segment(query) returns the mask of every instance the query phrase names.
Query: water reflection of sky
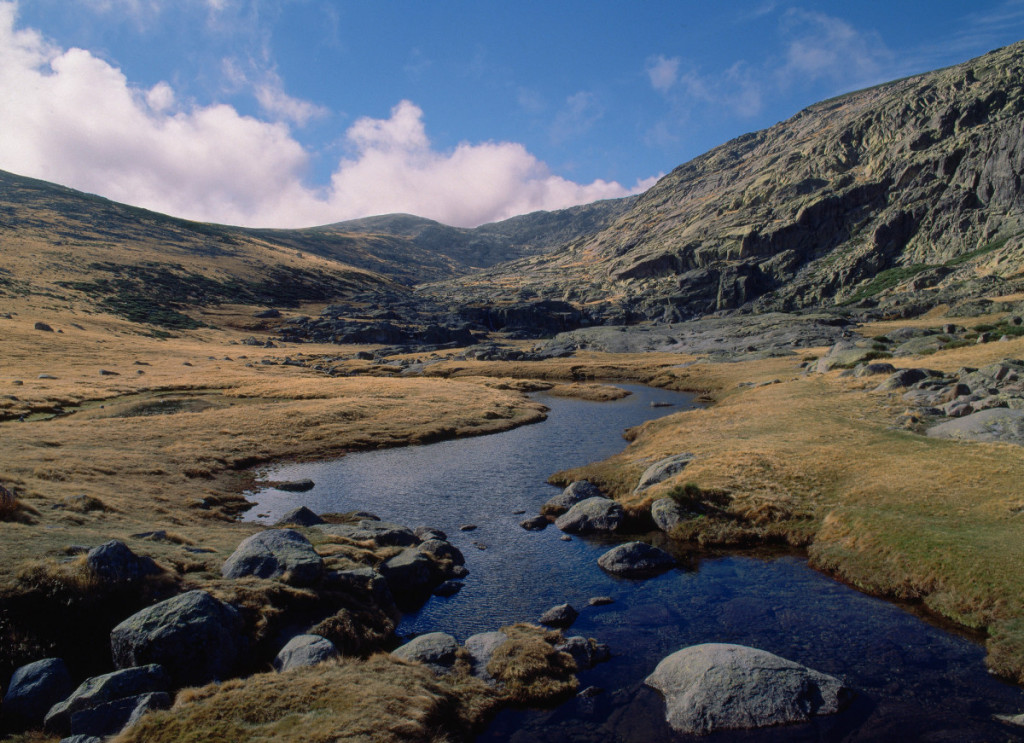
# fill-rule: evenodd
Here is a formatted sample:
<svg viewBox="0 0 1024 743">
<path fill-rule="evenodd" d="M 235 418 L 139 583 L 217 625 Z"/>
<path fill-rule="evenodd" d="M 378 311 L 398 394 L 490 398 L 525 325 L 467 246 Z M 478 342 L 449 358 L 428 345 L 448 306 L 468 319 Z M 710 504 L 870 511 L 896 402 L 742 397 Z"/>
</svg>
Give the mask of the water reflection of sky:
<svg viewBox="0 0 1024 743">
<path fill-rule="evenodd" d="M 552 472 L 610 456 L 623 448 L 622 430 L 674 410 L 650 407 L 652 401 L 689 405 L 689 396 L 632 385 L 633 396 L 607 404 L 541 397 L 552 410 L 547 421 L 491 436 L 355 454 L 332 462 L 283 466 L 271 472 L 272 479 L 312 478 L 317 487 L 303 494 L 268 491 L 259 495 L 259 511 L 271 521 L 299 503 L 318 511 L 369 510 L 387 520 L 411 526 L 425 524 L 441 528 L 465 554 L 470 574 L 461 593 L 446 599 L 435 598 L 404 619 L 398 631 L 406 635 L 439 630 L 464 638 L 516 621 L 533 620 L 547 607 L 567 600 L 582 611 L 571 632 L 594 636 L 613 647 L 613 660 L 581 675 L 582 684 L 603 687 L 605 693 L 590 700 L 574 700 L 553 711 L 504 711 L 481 739 L 527 741 L 653 741 L 674 739 L 663 720 L 663 703 L 641 683 L 661 658 L 682 647 L 701 642 L 733 642 L 762 648 L 846 679 L 862 693 L 846 713 L 814 724 L 745 734 L 731 733 L 721 740 L 1024 740 L 1024 731 L 992 721 L 991 714 L 1024 711 L 1024 694 L 985 673 L 980 645 L 941 630 L 891 604 L 861 594 L 808 568 L 803 560 L 792 556 L 764 559 L 734 556 L 701 560 L 698 571 L 677 570 L 648 581 L 623 581 L 604 574 L 595 562 L 609 544 L 576 538 L 566 543 L 554 527 L 538 533 L 522 530 L 517 523 L 557 491 L 545 481 Z M 617 600 L 610 606 L 585 609 L 588 597 L 608 594 Z M 459 531 L 465 523 L 478 526 L 474 531 Z"/>
</svg>

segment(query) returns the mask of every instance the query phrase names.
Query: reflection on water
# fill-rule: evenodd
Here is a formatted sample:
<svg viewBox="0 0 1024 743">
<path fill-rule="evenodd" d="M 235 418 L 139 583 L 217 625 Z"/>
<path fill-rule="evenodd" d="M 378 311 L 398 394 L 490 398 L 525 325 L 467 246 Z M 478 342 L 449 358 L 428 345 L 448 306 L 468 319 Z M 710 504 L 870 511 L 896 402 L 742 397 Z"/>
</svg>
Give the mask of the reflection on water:
<svg viewBox="0 0 1024 743">
<path fill-rule="evenodd" d="M 558 491 L 544 482 L 552 472 L 607 457 L 623 448 L 622 430 L 674 410 L 650 407 L 652 401 L 690 406 L 687 395 L 632 386 L 633 396 L 604 404 L 540 396 L 552 410 L 547 421 L 500 434 L 420 446 L 360 453 L 330 462 L 279 467 L 270 474 L 273 479 L 311 478 L 318 485 L 307 493 L 262 492 L 253 512 L 266 513 L 269 522 L 300 503 L 318 511 L 368 510 L 397 523 L 440 527 L 465 554 L 470 572 L 462 592 L 448 599 L 435 598 L 403 620 L 398 632 L 408 635 L 441 630 L 461 639 L 514 622 L 535 620 L 549 606 L 567 601 L 582 611 L 571 632 L 593 636 L 613 647 L 614 659 L 580 675 L 581 685 L 603 687 L 602 695 L 572 701 L 553 710 L 502 711 L 480 740 L 492 741 L 676 741 L 664 721 L 664 706 L 659 696 L 641 684 L 661 658 L 685 646 L 702 642 L 733 642 L 762 648 L 843 678 L 861 694 L 847 712 L 806 725 L 705 737 L 703 741 L 875 740 L 1024 741 L 1024 730 L 993 721 L 991 714 L 1024 712 L 1024 693 L 987 675 L 980 645 L 946 632 L 888 603 L 867 597 L 808 568 L 802 559 L 788 555 L 770 559 L 733 556 L 702 559 L 695 570 L 676 570 L 646 582 L 613 579 L 598 568 L 595 560 L 610 544 L 576 538 L 566 543 L 556 529 L 528 533 L 517 524 Z M 587 599 L 601 594 L 616 598 L 610 606 L 587 607 Z"/>
</svg>

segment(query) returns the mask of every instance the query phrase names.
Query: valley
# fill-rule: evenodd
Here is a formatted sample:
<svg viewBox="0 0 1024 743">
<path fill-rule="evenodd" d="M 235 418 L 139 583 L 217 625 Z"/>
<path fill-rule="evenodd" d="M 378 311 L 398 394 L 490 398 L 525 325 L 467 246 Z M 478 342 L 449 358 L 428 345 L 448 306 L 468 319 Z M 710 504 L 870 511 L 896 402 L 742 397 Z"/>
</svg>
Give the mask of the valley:
<svg viewBox="0 0 1024 743">
<path fill-rule="evenodd" d="M 6 690 L 15 669 L 42 658 L 63 657 L 76 683 L 114 670 L 109 633 L 152 606 L 200 591 L 237 614 L 238 653 L 203 678 L 172 682 L 173 708 L 149 713 L 115 740 L 312 739 L 470 741 L 501 710 L 575 699 L 583 669 L 557 630 L 507 625 L 483 676 L 470 648 L 452 650 L 446 675 L 393 655 L 401 620 L 447 581 L 475 581 L 449 549 L 459 539 L 411 530 L 436 524 L 390 524 L 386 493 L 375 521 L 357 508 L 317 514 L 326 524 L 253 520 L 251 497 L 272 468 L 526 428 L 549 415 L 534 392 L 571 400 L 614 400 L 623 383 L 694 393 L 702 406 L 659 415 L 626 430 L 622 451 L 543 475 L 562 488 L 585 480 L 618 505 L 616 535 L 658 542 L 697 560 L 753 550 L 801 556 L 811 568 L 869 595 L 896 601 L 984 643 L 985 667 L 1009 684 L 1024 685 L 1024 496 L 1024 361 L 1024 45 L 1017 44 L 973 61 L 817 104 L 775 127 L 737 139 L 675 170 L 642 196 L 520 217 L 468 230 L 399 214 L 301 230 L 245 229 L 176 219 L 12 174 L 0 173 L 0 385 L 0 680 Z M 224 566 L 242 542 L 279 526 L 297 531 L 317 572 L 227 575 Z M 269 669 L 285 638 L 298 632 L 330 638 L 342 659 L 281 674 Z M 156 564 L 139 575 L 129 557 L 109 568 L 95 550 L 112 540 Z M 58 741 L 69 732 L 59 720 L 40 733 L 41 720 L 10 732 L 14 741 Z M 1023 714 L 1021 709 L 984 709 L 985 720 L 1011 740 L 1024 732 L 992 716 Z M 684 463 L 640 487 L 651 467 L 677 457 Z M 679 511 L 667 526 L 654 516 L 667 502 Z M 400 560 L 414 561 L 422 578 L 410 583 Z"/>
</svg>

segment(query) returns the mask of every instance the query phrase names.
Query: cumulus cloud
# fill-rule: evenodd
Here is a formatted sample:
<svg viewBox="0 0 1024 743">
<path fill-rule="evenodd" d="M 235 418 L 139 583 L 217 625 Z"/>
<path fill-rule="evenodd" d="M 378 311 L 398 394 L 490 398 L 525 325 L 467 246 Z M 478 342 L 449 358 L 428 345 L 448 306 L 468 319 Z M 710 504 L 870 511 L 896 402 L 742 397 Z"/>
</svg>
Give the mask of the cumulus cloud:
<svg viewBox="0 0 1024 743">
<path fill-rule="evenodd" d="M 315 114 L 281 89 L 266 95 L 262 106 L 278 119 L 273 122 L 243 115 L 223 103 L 204 106 L 179 101 L 170 83 L 162 82 L 147 89 L 132 85 L 120 69 L 80 48 L 60 49 L 32 29 L 17 29 L 15 2 L 0 2 L 0 168 L 53 181 L 117 200 L 188 218 L 255 226 L 303 226 L 396 211 L 413 213 L 458 226 L 470 226 L 540 209 L 555 209 L 643 190 L 649 183 L 639 183 L 632 189 L 602 179 L 583 185 L 555 175 L 520 144 L 509 142 L 462 143 L 449 151 L 437 151 L 428 138 L 421 109 L 403 100 L 383 120 L 365 117 L 354 122 L 345 135 L 347 155 L 339 162 L 328 184 L 313 187 L 306 183 L 312 155 L 296 140 L 286 120 L 296 122 Z"/>
</svg>

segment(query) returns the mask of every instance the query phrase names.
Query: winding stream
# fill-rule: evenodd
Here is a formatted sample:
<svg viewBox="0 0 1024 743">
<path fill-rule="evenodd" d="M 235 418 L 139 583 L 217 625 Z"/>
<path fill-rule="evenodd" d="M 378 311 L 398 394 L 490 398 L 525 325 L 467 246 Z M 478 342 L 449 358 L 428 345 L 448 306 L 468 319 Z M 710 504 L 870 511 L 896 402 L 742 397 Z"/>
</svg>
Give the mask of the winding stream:
<svg viewBox="0 0 1024 743">
<path fill-rule="evenodd" d="M 1024 711 L 1024 692 L 991 677 L 984 669 L 982 647 L 973 640 L 942 629 L 897 606 L 864 595 L 808 568 L 804 559 L 793 555 L 704 557 L 691 569 L 678 569 L 647 581 L 616 580 L 599 569 L 595 560 L 611 543 L 577 538 L 563 542 L 557 529 L 529 533 L 517 525 L 559 490 L 545 483 L 550 473 L 604 458 L 623 449 L 622 430 L 692 404 L 688 395 L 638 386 L 625 386 L 634 393 L 623 400 L 601 403 L 537 396 L 551 411 L 546 421 L 497 434 L 414 447 L 362 452 L 329 462 L 281 466 L 268 474 L 273 480 L 312 479 L 317 487 L 304 494 L 267 490 L 255 496 L 260 521 L 271 522 L 298 504 L 318 512 L 367 510 L 395 523 L 441 527 L 465 555 L 470 573 L 461 592 L 450 598 L 433 598 L 401 621 L 400 635 L 442 630 L 462 639 L 517 621 L 534 621 L 549 606 L 568 601 L 582 613 L 568 633 L 592 636 L 612 646 L 613 660 L 579 674 L 581 687 L 599 686 L 605 693 L 576 699 L 550 710 L 506 710 L 499 714 L 479 741 L 612 741 L 637 742 L 689 740 L 668 729 L 660 696 L 641 684 L 661 658 L 685 646 L 703 642 L 733 642 L 762 648 L 843 678 L 859 693 L 846 712 L 803 725 L 703 737 L 702 741 L 913 741 L 1024 741 L 1024 729 L 993 721 L 993 713 L 1014 714 Z M 602 594 L 616 599 L 610 606 L 587 607 L 587 599 Z M 652 408 L 651 402 L 672 402 L 676 408 Z"/>
</svg>

